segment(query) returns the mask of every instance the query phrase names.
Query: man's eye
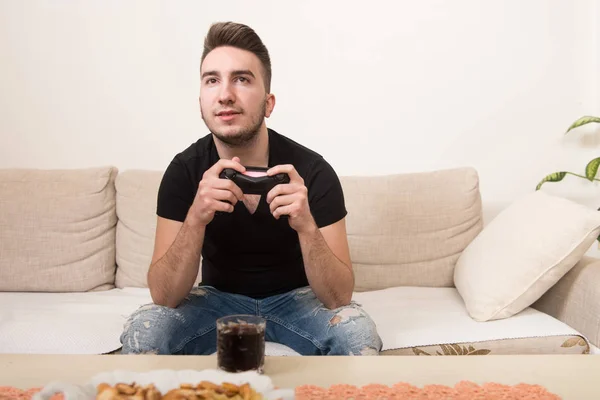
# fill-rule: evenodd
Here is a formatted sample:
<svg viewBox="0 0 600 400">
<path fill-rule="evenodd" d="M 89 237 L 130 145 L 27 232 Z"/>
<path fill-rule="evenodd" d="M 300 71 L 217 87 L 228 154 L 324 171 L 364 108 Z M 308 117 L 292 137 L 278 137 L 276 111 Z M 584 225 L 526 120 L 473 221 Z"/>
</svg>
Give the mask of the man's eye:
<svg viewBox="0 0 600 400">
<path fill-rule="evenodd" d="M 248 82 L 248 79 L 244 77 L 237 77 L 237 80 L 241 82 Z"/>
<path fill-rule="evenodd" d="M 216 83 L 216 79 L 214 78 L 208 78 L 206 81 L 207 84 L 211 84 Z"/>
</svg>

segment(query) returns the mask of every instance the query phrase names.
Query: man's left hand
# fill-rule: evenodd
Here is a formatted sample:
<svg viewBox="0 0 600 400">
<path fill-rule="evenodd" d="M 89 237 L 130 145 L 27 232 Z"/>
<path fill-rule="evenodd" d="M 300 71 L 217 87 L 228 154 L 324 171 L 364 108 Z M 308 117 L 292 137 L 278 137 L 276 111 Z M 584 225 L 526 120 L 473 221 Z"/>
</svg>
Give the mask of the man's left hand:
<svg viewBox="0 0 600 400">
<path fill-rule="evenodd" d="M 286 164 L 275 166 L 266 172 L 270 176 L 280 173 L 287 173 L 291 181 L 287 184 L 280 184 L 274 187 L 267 195 L 266 200 L 270 207 L 270 211 L 277 220 L 282 215 L 288 215 L 289 225 L 299 233 L 309 232 L 318 228 L 311 214 L 308 199 L 308 191 L 302 178 L 295 169 L 293 165 Z"/>
</svg>

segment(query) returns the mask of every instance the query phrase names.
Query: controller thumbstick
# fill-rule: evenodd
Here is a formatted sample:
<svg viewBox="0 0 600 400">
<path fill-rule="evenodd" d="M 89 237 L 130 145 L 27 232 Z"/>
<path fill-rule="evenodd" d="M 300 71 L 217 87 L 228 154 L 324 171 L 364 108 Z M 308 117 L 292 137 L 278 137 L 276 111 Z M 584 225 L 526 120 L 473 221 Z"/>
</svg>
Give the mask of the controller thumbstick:
<svg viewBox="0 0 600 400">
<path fill-rule="evenodd" d="M 223 170 L 220 175 L 221 178 L 226 178 L 231 180 L 235 178 L 236 174 L 236 170 L 228 168 L 227 168 Z"/>
<path fill-rule="evenodd" d="M 285 174 L 281 173 L 280 173 L 276 175 L 275 178 L 277 181 L 282 182 L 285 180 Z"/>
</svg>

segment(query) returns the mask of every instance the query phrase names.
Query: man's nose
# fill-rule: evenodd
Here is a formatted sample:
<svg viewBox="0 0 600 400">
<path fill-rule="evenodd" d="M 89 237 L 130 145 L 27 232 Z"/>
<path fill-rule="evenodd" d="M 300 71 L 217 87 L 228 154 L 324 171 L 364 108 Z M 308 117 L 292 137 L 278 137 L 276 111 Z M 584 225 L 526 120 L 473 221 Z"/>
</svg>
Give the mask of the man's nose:
<svg viewBox="0 0 600 400">
<path fill-rule="evenodd" d="M 219 101 L 221 104 L 226 103 L 233 103 L 235 100 L 235 96 L 231 86 L 229 83 L 224 83 L 221 85 L 221 89 L 219 95 Z"/>
</svg>

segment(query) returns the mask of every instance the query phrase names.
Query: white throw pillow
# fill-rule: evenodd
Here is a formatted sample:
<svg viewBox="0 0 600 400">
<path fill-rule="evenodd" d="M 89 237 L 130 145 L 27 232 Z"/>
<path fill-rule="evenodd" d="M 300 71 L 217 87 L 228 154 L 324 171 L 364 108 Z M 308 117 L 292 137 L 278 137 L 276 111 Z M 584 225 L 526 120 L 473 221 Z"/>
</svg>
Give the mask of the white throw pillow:
<svg viewBox="0 0 600 400">
<path fill-rule="evenodd" d="M 600 212 L 570 200 L 539 191 L 535 191 L 517 200 L 499 214 L 467 247 L 458 259 L 454 273 L 454 283 L 465 303 L 469 316 L 478 321 L 487 321 L 510 317 L 530 306 L 567 273 L 584 255 L 600 234 Z"/>
</svg>

